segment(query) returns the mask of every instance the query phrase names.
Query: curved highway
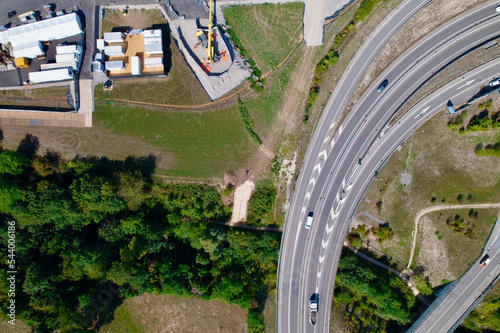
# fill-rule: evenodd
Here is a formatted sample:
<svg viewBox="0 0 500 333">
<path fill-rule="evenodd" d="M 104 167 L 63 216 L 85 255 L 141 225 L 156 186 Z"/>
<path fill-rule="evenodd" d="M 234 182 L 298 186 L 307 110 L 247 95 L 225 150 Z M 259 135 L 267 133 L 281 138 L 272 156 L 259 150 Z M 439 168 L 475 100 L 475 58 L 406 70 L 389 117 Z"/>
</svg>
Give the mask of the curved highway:
<svg viewBox="0 0 500 333">
<path fill-rule="evenodd" d="M 313 326 L 308 323 L 307 301 L 313 293 L 319 293 L 319 312 L 315 332 L 327 331 L 333 291 L 333 283 L 342 246 L 353 212 L 360 198 L 379 165 L 373 160 L 368 168 L 367 148 L 391 155 L 393 150 L 381 139 L 374 145 L 372 143 L 382 130 L 388 120 L 416 90 L 436 73 L 468 51 L 498 36 L 499 21 L 495 11 L 495 3 L 489 2 L 470 11 L 449 22 L 424 38 L 396 61 L 363 96 L 338 131 L 335 138 L 330 137 L 335 120 L 344 108 L 356 85 L 372 59 L 364 54 L 376 54 L 380 48 L 381 42 L 370 45 L 372 36 L 349 66 L 350 70 L 345 73 L 331 99 L 308 149 L 287 218 L 280 256 L 277 296 L 277 331 L 282 332 L 313 332 Z M 428 2 L 412 3 L 413 7 L 407 2 L 402 4 L 396 14 L 392 13 L 373 35 L 382 40 L 381 36 L 388 31 L 390 37 L 397 28 L 390 30 L 386 27 L 387 22 L 405 23 L 409 16 Z M 401 122 L 400 131 L 392 130 L 400 135 L 386 135 L 390 137 L 403 138 L 431 113 L 431 106 L 421 109 L 417 117 L 410 121 Z M 310 212 L 315 212 L 311 230 L 304 229 L 305 216 Z M 389 85 L 381 94 L 376 91 L 378 84 L 387 77 Z M 440 109 L 446 101 L 439 101 Z M 378 162 L 378 164 L 385 162 L 383 157 Z M 410 128 L 404 130 L 403 123 Z M 398 21 L 398 17 L 406 18 Z"/>
</svg>

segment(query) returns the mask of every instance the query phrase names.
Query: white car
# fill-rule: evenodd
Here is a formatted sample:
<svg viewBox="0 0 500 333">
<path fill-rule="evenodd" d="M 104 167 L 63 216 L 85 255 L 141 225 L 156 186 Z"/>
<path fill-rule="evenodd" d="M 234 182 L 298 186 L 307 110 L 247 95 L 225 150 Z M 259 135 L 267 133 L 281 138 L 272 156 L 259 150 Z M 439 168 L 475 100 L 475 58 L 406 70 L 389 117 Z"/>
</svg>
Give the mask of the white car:
<svg viewBox="0 0 500 333">
<path fill-rule="evenodd" d="M 309 212 L 308 216 L 307 217 L 305 227 L 306 229 L 310 229 L 312 224 L 313 218 L 313 214 L 314 214 L 313 212 Z"/>
<path fill-rule="evenodd" d="M 492 87 L 496 87 L 494 86 L 500 85 L 500 78 L 499 78 L 497 79 L 496 79 L 490 82 L 489 86 Z"/>
<path fill-rule="evenodd" d="M 496 8 L 496 12 L 499 13 L 500 13 L 500 6 L 497 6 Z"/>
</svg>

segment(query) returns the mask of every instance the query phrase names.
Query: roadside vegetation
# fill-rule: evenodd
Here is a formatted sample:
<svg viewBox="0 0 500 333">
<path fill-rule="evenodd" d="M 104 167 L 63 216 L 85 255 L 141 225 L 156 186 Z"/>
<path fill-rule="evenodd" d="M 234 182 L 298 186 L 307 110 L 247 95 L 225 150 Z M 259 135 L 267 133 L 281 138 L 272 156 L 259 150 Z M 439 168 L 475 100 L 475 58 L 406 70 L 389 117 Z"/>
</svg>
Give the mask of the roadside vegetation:
<svg viewBox="0 0 500 333">
<path fill-rule="evenodd" d="M 497 282 L 486 295 L 484 298 L 464 320 L 461 326 L 456 331 L 457 333 L 480 332 L 480 333 L 487 332 L 496 332 L 500 331 L 500 298 L 499 294 L 500 290 L 500 286 Z M 469 329 L 467 331 L 463 329 L 463 328 Z"/>
<path fill-rule="evenodd" d="M 359 332 L 367 328 L 379 332 L 389 332 L 410 322 L 410 314 L 415 304 L 415 297 L 410 289 L 401 279 L 387 271 L 359 258 L 348 250 L 344 248 L 339 264 L 334 295 L 334 302 L 341 305 L 345 310 L 344 317 L 348 317 L 348 332 Z"/>
<path fill-rule="evenodd" d="M 468 114 L 464 112 L 456 116 L 450 122 L 444 112 L 436 115 L 419 128 L 405 143 L 400 151 L 396 151 L 374 179 L 359 206 L 358 213 L 366 212 L 381 220 L 389 222 L 393 233 L 393 239 L 379 244 L 371 241 L 370 245 L 403 264 L 408 263 L 413 238 L 412 234 L 415 230 L 414 217 L 418 211 L 431 205 L 454 204 L 498 203 L 500 199 L 500 167 L 495 156 L 478 157 L 476 147 L 484 142 L 490 144 L 500 140 L 498 130 L 490 127 L 488 131 L 467 132 L 462 135 L 457 134 L 456 130 L 475 116 L 471 109 L 478 108 L 478 103 L 469 107 Z M 416 260 L 411 268 L 425 278 L 429 278 L 433 287 L 440 285 L 443 279 L 452 280 L 460 276 L 477 258 L 492 227 L 496 215 L 495 210 L 454 210 L 426 214 L 421 220 L 415 254 Z M 406 187 L 401 184 L 399 175 L 406 171 L 411 175 L 411 184 Z M 496 110 L 498 102 L 494 99 L 489 107 Z M 451 125 L 455 126 L 455 133 L 445 129 Z M 463 252 L 463 248 L 471 249 L 467 253 Z"/>
<path fill-rule="evenodd" d="M 253 192 L 248 204 L 247 222 L 249 225 L 260 226 L 268 226 L 275 225 L 274 212 L 275 201 L 277 194 L 277 189 L 271 180 L 262 180 L 257 182 L 255 190 Z"/>
<path fill-rule="evenodd" d="M 21 286 L 16 295 L 16 317 L 37 331 L 72 331 L 96 329 L 110 322 L 116 309 L 124 299 L 147 293 L 185 296 L 236 304 L 248 311 L 249 332 L 262 325 L 259 304 L 264 301 L 269 287 L 275 284 L 280 235 L 276 233 L 243 231 L 210 224 L 210 220 L 227 221 L 231 210 L 222 204 L 220 195 L 216 188 L 207 185 L 165 184 L 154 180 L 155 160 L 153 156 L 145 158 L 131 158 L 121 161 L 90 157 L 64 160 L 54 153 L 37 155 L 38 139 L 29 135 L 19 145 L 17 150 L 4 150 L 0 152 L 0 243 L 7 248 L 7 221 L 15 221 L 17 252 L 16 260 L 17 278 Z M 8 301 L 6 273 L 6 251 L 1 264 L 0 301 L 4 312 Z"/>
</svg>

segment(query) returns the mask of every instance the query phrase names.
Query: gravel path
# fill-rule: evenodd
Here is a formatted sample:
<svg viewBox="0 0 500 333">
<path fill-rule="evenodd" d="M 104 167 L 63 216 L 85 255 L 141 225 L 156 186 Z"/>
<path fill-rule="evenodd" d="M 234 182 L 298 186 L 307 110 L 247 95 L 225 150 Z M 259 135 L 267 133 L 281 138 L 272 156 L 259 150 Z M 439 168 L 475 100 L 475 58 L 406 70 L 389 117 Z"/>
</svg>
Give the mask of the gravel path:
<svg viewBox="0 0 500 333">
<path fill-rule="evenodd" d="M 476 204 L 454 205 L 443 205 L 431 206 L 423 209 L 418 212 L 414 220 L 415 226 L 414 236 L 411 254 L 407 268 L 410 268 L 413 260 L 416 243 L 418 227 L 418 223 L 421 217 L 426 214 L 430 212 L 442 210 L 455 209 L 471 209 L 478 208 L 476 209 L 496 208 L 500 208 L 500 203 L 488 203 L 484 204 Z"/>
</svg>

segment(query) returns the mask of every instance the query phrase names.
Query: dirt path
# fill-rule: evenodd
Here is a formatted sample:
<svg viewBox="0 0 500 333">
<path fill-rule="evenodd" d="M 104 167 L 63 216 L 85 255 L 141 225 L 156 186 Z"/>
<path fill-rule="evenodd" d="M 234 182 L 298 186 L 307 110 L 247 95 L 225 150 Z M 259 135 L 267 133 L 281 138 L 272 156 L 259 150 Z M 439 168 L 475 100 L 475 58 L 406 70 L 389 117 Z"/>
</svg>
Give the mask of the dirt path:
<svg viewBox="0 0 500 333">
<path fill-rule="evenodd" d="M 314 66 L 310 60 L 314 55 L 317 49 L 310 47 L 305 47 L 305 51 L 291 76 L 290 80 L 291 84 L 287 89 L 283 100 L 283 104 L 277 116 L 275 124 L 263 140 L 253 159 L 243 168 L 236 174 L 236 188 L 234 196 L 233 214 L 231 220 L 231 224 L 246 220 L 246 214 L 247 204 L 250 197 L 253 185 L 261 176 L 269 171 L 269 164 L 275 155 L 274 150 L 282 136 L 292 134 L 300 121 L 300 114 L 301 97 L 304 91 L 307 91 L 312 79 Z M 251 190 L 248 185 L 249 181 L 252 185 Z"/>
<path fill-rule="evenodd" d="M 414 238 L 412 247 L 411 254 L 407 268 L 410 268 L 413 260 L 416 243 L 417 236 L 418 232 L 418 223 L 421 217 L 426 214 L 432 212 L 441 210 L 456 209 L 477 209 L 496 208 L 500 208 L 500 203 L 488 203 L 486 204 L 476 204 L 454 205 L 440 205 L 428 207 L 418 211 L 414 221 L 415 225 Z"/>
<path fill-rule="evenodd" d="M 310 47 L 305 47 L 304 53 L 296 66 L 296 69 L 291 76 L 290 81 L 290 85 L 287 90 L 283 99 L 283 104 L 277 116 L 275 124 L 266 136 L 263 138 L 262 143 L 253 159 L 247 165 L 247 166 L 238 173 L 236 182 L 237 186 L 243 184 L 246 180 L 256 181 L 263 174 L 269 171 L 269 162 L 273 159 L 275 155 L 274 151 L 282 135 L 287 135 L 293 133 L 300 120 L 298 107 L 300 105 L 302 93 L 308 90 L 314 72 L 311 60 L 317 49 Z M 247 174 L 245 170 L 249 170 Z"/>
</svg>

